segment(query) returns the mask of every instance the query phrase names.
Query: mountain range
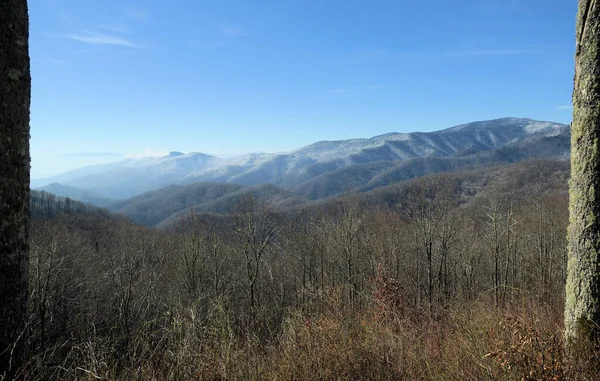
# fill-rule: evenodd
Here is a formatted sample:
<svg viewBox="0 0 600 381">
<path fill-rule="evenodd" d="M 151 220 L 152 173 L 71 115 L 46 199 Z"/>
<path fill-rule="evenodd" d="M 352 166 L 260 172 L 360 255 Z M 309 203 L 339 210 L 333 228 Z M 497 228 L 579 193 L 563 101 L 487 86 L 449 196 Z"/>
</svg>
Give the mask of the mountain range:
<svg viewBox="0 0 600 381">
<path fill-rule="evenodd" d="M 518 118 L 505 118 L 493 120 L 469 123 L 434 132 L 391 133 L 370 138 L 319 142 L 290 152 L 249 154 L 231 158 L 221 158 L 201 153 L 187 153 L 173 152 L 167 156 L 158 158 L 129 159 L 113 163 L 85 167 L 43 180 L 32 181 L 32 187 L 52 192 L 60 189 L 60 195 L 83 201 L 111 205 L 110 199 L 124 199 L 173 185 L 188 185 L 208 182 L 250 187 L 269 184 L 279 187 L 283 193 L 305 199 L 319 199 L 349 192 L 365 191 L 426 174 L 496 164 L 517 162 L 529 158 L 568 159 L 570 143 L 570 130 L 569 125 Z M 233 186 L 227 193 L 241 190 Z"/>
</svg>

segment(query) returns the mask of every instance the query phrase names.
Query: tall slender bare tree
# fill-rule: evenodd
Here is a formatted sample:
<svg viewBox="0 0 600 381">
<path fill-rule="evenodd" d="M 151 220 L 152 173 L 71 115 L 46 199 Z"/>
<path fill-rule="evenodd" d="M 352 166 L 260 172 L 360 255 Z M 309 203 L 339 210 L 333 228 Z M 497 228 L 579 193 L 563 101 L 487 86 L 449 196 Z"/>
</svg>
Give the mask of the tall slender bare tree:
<svg viewBox="0 0 600 381">
<path fill-rule="evenodd" d="M 0 378 L 10 379 L 27 358 L 27 337 L 26 333 L 28 296 L 28 257 L 30 161 L 29 146 L 29 129 L 31 84 L 28 39 L 28 8 L 26 0 L 1 0 L 0 5 Z"/>
<path fill-rule="evenodd" d="M 565 333 L 568 344 L 578 343 L 597 342 L 600 337 L 600 107 L 600 4 L 594 0 L 579 0 L 579 8 L 577 20 L 574 90 L 573 95 L 573 115 L 571 149 L 570 214 L 570 222 L 568 230 L 569 248 L 568 272 L 566 290 L 565 323 Z"/>
</svg>

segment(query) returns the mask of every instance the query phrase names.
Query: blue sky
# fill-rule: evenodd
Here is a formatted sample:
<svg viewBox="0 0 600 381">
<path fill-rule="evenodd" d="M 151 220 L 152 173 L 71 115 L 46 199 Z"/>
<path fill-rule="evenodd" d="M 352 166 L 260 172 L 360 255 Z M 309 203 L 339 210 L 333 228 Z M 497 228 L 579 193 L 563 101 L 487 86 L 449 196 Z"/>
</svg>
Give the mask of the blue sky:
<svg viewBox="0 0 600 381">
<path fill-rule="evenodd" d="M 390 132 L 432 131 L 471 121 L 513 116 L 570 123 L 576 0 L 343 0 L 136 0 L 30 0 L 30 44 L 33 84 L 31 114 L 32 156 L 32 178 L 39 178 L 93 163 L 176 151 L 221 154 L 286 151 L 318 141 L 368 137 Z"/>
</svg>

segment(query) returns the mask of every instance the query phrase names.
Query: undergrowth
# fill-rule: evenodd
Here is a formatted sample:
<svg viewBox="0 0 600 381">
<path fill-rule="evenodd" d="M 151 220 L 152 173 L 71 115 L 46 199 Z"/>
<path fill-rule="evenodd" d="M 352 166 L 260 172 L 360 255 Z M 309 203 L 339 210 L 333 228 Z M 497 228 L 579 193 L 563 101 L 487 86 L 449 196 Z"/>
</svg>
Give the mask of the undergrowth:
<svg viewBox="0 0 600 381">
<path fill-rule="evenodd" d="M 516 300 L 501 307 L 485 300 L 458 303 L 439 310 L 434 316 L 409 308 L 403 297 L 401 287 L 381 271 L 373 282 L 371 301 L 367 306 L 354 310 L 339 302 L 342 289 L 331 290 L 326 309 L 317 313 L 304 312 L 300 309 L 289 311 L 279 334 L 271 341 L 261 340 L 250 332 L 242 333 L 232 331 L 225 312 L 216 305 L 209 321 L 198 322 L 192 310 L 183 309 L 169 316 L 170 326 L 153 332 L 149 321 L 147 329 L 136 332 L 127 353 L 119 353 L 119 343 L 106 339 L 90 340 L 68 348 L 56 347 L 36 355 L 22 375 L 30 380 L 99 380 L 191 380 L 214 379 L 295 380 L 352 380 L 359 379 L 384 380 L 592 380 L 595 376 L 570 366 L 565 356 L 562 335 L 562 306 L 552 306 L 524 299 Z M 50 361 L 53 352 L 65 352 L 61 362 Z"/>
</svg>

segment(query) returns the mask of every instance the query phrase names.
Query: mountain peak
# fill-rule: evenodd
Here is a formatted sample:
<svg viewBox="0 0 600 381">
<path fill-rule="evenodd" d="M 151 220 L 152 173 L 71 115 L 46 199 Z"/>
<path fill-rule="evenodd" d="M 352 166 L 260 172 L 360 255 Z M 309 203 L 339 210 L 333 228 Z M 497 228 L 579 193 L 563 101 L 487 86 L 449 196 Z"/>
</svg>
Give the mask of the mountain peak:
<svg viewBox="0 0 600 381">
<path fill-rule="evenodd" d="M 440 131 L 440 132 L 444 131 L 475 130 L 486 130 L 502 128 L 513 127 L 519 128 L 522 127 L 531 127 L 532 125 L 544 127 L 549 127 L 555 125 L 560 125 L 559 123 L 533 120 L 529 118 L 507 117 L 494 119 L 472 122 L 451 127 Z"/>
<path fill-rule="evenodd" d="M 432 160 L 444 161 L 446 168 L 456 165 L 455 158 L 480 153 L 492 161 L 501 159 L 514 161 L 526 157 L 562 158 L 568 155 L 569 141 L 569 125 L 522 118 L 503 118 L 465 124 L 440 131 L 411 133 L 390 133 L 369 138 L 319 142 L 286 153 L 272 154 L 255 153 L 229 158 L 222 158 L 195 152 L 185 154 L 175 151 L 163 158 L 147 158 L 78 170 L 48 180 L 97 192 L 101 195 L 112 198 L 123 198 L 147 191 L 161 188 L 171 184 L 182 184 L 198 182 L 213 182 L 255 185 L 268 183 L 297 190 L 305 184 L 331 181 L 335 185 L 322 186 L 334 190 L 365 185 L 377 177 L 385 180 L 387 171 L 397 167 L 399 171 L 415 162 L 417 167 L 405 172 L 414 175 L 427 172 Z M 347 178 L 338 176 L 341 172 L 348 174 Z"/>
</svg>

